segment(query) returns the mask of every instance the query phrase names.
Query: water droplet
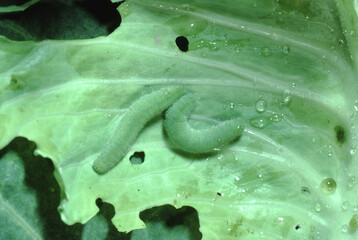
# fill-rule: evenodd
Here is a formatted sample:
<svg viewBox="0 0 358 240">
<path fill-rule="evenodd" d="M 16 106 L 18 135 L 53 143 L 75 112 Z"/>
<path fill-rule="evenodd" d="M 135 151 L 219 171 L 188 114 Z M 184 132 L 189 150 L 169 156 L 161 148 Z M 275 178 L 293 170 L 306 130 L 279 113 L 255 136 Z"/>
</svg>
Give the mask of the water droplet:
<svg viewBox="0 0 358 240">
<path fill-rule="evenodd" d="M 256 128 L 258 128 L 262 129 L 268 125 L 272 123 L 272 122 L 269 118 L 265 117 L 256 117 L 258 118 L 254 118 L 250 119 L 250 125 Z"/>
<path fill-rule="evenodd" d="M 228 103 L 224 104 L 223 108 L 226 110 L 227 109 L 232 109 L 230 110 L 234 109 L 235 105 L 235 103 L 231 102 L 226 102 Z"/>
<path fill-rule="evenodd" d="M 353 188 L 355 186 L 356 182 L 356 177 L 355 176 L 351 176 L 350 178 L 349 176 L 348 183 L 348 188 Z"/>
<path fill-rule="evenodd" d="M 347 210 L 349 206 L 349 202 L 348 201 L 344 201 L 346 202 L 343 202 L 342 206 L 342 210 L 345 211 Z"/>
<path fill-rule="evenodd" d="M 289 90 L 285 90 L 283 94 L 283 105 L 286 106 L 288 105 L 291 99 L 291 94 L 293 93 Z"/>
<path fill-rule="evenodd" d="M 353 230 L 354 231 L 356 231 L 358 228 L 358 215 L 356 214 L 354 214 L 351 219 L 349 223 L 349 228 Z"/>
<path fill-rule="evenodd" d="M 289 46 L 286 45 L 282 47 L 282 53 L 286 55 L 288 55 L 290 51 L 290 50 Z"/>
<path fill-rule="evenodd" d="M 341 230 L 342 232 L 347 233 L 348 231 L 348 226 L 349 225 L 346 224 L 342 225 Z"/>
<path fill-rule="evenodd" d="M 355 100 L 354 105 L 354 110 L 357 111 L 358 111 L 358 100 Z"/>
<path fill-rule="evenodd" d="M 334 193 L 336 190 L 337 185 L 335 180 L 332 178 L 326 178 L 323 180 L 322 181 L 320 185 L 323 192 L 330 194 Z"/>
<path fill-rule="evenodd" d="M 315 207 L 315 211 L 318 212 L 322 211 L 321 210 L 321 205 L 318 203 L 316 203 Z"/>
<path fill-rule="evenodd" d="M 216 198 L 212 198 L 211 206 L 215 206 L 214 205 L 216 201 Z"/>
<path fill-rule="evenodd" d="M 278 122 L 283 120 L 283 115 L 278 114 L 274 114 L 270 119 L 271 120 L 274 122 Z"/>
<path fill-rule="evenodd" d="M 284 220 L 284 218 L 282 217 L 278 217 L 276 220 L 276 224 L 279 225 L 283 224 Z"/>
<path fill-rule="evenodd" d="M 234 105 L 235 105 L 232 101 L 230 104 L 230 109 L 234 109 Z"/>
<path fill-rule="evenodd" d="M 261 113 L 265 111 L 266 109 L 267 104 L 265 100 L 261 99 L 257 100 L 257 101 L 255 105 L 256 109 L 257 112 Z"/>
<path fill-rule="evenodd" d="M 272 53 L 270 48 L 264 47 L 263 49 L 262 47 L 261 53 L 262 55 L 267 57 L 268 56 L 272 56 Z"/>
</svg>

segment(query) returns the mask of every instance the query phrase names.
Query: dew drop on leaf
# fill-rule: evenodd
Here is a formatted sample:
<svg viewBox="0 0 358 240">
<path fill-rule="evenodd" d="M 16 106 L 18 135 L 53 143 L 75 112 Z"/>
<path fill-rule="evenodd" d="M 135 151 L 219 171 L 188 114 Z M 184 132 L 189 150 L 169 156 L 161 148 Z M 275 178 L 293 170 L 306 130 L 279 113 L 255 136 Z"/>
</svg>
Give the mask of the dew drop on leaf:
<svg viewBox="0 0 358 240">
<path fill-rule="evenodd" d="M 283 120 L 283 115 L 277 114 L 273 114 L 273 115 L 270 119 L 274 122 L 278 122 Z"/>
<path fill-rule="evenodd" d="M 344 201 L 346 202 L 343 202 L 342 207 L 341 207 L 343 211 L 347 210 L 349 206 L 349 202 L 348 201 Z"/>
<path fill-rule="evenodd" d="M 272 56 L 272 53 L 270 48 L 264 47 L 263 49 L 262 47 L 261 54 L 266 57 L 271 56 Z"/>
<path fill-rule="evenodd" d="M 316 203 L 315 207 L 315 211 L 318 212 L 322 211 L 321 210 L 321 205 L 318 203 Z"/>
<path fill-rule="evenodd" d="M 265 100 L 261 99 L 259 99 L 256 103 L 255 105 L 256 109 L 257 112 L 261 113 L 265 111 L 266 109 L 267 104 Z"/>
<path fill-rule="evenodd" d="M 344 233 L 348 232 L 348 225 L 346 224 L 344 224 L 341 229 L 343 233 L 344 231 Z"/>
<path fill-rule="evenodd" d="M 235 105 L 232 101 L 230 104 L 230 109 L 234 109 Z"/>
<path fill-rule="evenodd" d="M 284 47 L 283 45 L 282 52 L 283 54 L 288 55 L 290 51 L 290 50 L 289 46 L 285 45 Z"/>
<path fill-rule="evenodd" d="M 250 125 L 256 128 L 258 128 L 262 129 L 271 123 L 272 121 L 266 117 L 256 117 L 258 118 L 254 118 L 250 119 Z"/>
<path fill-rule="evenodd" d="M 353 155 L 356 153 L 357 147 L 358 146 L 352 145 L 350 149 L 350 154 Z"/>
<path fill-rule="evenodd" d="M 348 188 L 351 189 L 353 188 L 356 182 L 356 177 L 355 176 L 351 176 L 350 178 L 349 176 L 348 183 Z"/>
<path fill-rule="evenodd" d="M 323 180 L 322 181 L 320 185 L 323 192 L 330 194 L 334 193 L 336 189 L 337 185 L 334 179 L 330 178 L 326 178 Z"/>
</svg>

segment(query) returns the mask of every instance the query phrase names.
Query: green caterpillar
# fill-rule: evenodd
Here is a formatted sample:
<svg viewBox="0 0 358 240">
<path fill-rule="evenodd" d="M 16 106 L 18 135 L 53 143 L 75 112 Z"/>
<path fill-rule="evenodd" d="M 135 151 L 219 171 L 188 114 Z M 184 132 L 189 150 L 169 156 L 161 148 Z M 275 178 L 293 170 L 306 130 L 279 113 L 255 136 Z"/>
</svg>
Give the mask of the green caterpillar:
<svg viewBox="0 0 358 240">
<path fill-rule="evenodd" d="M 174 143 L 181 149 L 187 152 L 198 153 L 205 153 L 213 151 L 232 141 L 242 133 L 243 129 L 243 124 L 241 119 L 237 118 L 225 121 L 211 127 L 203 129 L 194 129 L 189 125 L 187 120 L 189 115 L 196 105 L 196 97 L 191 94 L 186 94 L 177 101 L 167 110 L 164 122 L 165 129 L 170 140 Z"/>
<path fill-rule="evenodd" d="M 117 165 L 122 158 L 126 155 L 129 149 L 147 122 L 167 109 L 166 117 L 164 121 L 164 126 L 170 140 L 181 149 L 186 152 L 199 153 L 210 152 L 232 141 L 240 135 L 243 129 L 241 119 L 234 119 L 222 122 L 215 126 L 204 129 L 194 129 L 189 126 L 187 120 L 190 113 L 194 108 L 196 103 L 196 99 L 193 94 L 188 94 L 185 88 L 178 86 L 169 86 L 153 92 L 142 97 L 135 101 L 122 118 L 113 134 L 110 137 L 99 155 L 95 160 L 92 167 L 95 172 L 101 175 L 106 173 Z"/>
<path fill-rule="evenodd" d="M 183 95 L 187 92 L 183 87 L 177 86 L 172 86 L 170 87 L 166 87 L 143 96 L 133 103 L 120 121 L 117 127 L 92 165 L 93 170 L 97 173 L 101 175 L 106 173 L 117 165 L 122 158 L 126 155 L 130 147 L 134 142 L 140 132 L 148 121 L 161 113 L 171 105 Z"/>
</svg>

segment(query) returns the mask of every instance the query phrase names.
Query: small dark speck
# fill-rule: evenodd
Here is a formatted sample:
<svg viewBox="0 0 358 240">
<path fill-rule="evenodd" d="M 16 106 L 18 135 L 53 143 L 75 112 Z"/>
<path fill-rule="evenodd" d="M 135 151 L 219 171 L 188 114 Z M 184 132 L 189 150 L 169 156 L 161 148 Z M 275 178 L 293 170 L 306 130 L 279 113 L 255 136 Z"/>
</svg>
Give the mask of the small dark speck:
<svg viewBox="0 0 358 240">
<path fill-rule="evenodd" d="M 336 139 L 338 143 L 342 144 L 344 143 L 346 139 L 345 138 L 345 131 L 343 127 L 339 125 L 336 125 L 334 128 L 334 130 L 336 135 Z"/>
<path fill-rule="evenodd" d="M 138 189 L 138 193 L 140 190 L 141 189 Z"/>
<path fill-rule="evenodd" d="M 310 190 L 306 187 L 302 187 L 301 189 L 301 193 L 305 194 L 309 194 L 310 192 Z"/>
<path fill-rule="evenodd" d="M 298 223 L 295 227 L 295 230 L 299 230 L 301 227 L 300 223 L 299 225 Z"/>
<path fill-rule="evenodd" d="M 223 194 L 219 192 L 217 192 L 218 197 L 219 196 L 223 196 Z"/>
</svg>

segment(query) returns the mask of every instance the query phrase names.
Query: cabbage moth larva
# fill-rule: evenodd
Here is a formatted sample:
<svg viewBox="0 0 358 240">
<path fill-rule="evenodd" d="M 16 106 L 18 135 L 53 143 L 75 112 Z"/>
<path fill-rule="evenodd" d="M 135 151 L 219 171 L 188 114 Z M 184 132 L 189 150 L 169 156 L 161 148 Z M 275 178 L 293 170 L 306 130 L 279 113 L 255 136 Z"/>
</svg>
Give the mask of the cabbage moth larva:
<svg viewBox="0 0 358 240">
<path fill-rule="evenodd" d="M 119 162 L 127 153 L 129 149 L 146 123 L 169 107 L 182 96 L 186 93 L 185 88 L 178 86 L 169 86 L 150 93 L 141 97 L 131 105 L 119 122 L 117 127 L 113 133 L 109 138 L 107 142 L 97 158 L 95 160 L 92 167 L 95 172 L 99 174 L 105 174 L 119 163 Z"/>
<path fill-rule="evenodd" d="M 182 150 L 187 152 L 198 153 L 205 153 L 210 152 L 236 139 L 243 131 L 243 121 L 237 118 L 225 121 L 211 127 L 202 129 L 193 129 L 188 123 L 188 117 L 191 111 L 195 108 L 196 102 L 196 97 L 192 94 L 186 94 L 180 98 L 167 110 L 164 122 L 165 129 L 170 140 Z"/>
</svg>

